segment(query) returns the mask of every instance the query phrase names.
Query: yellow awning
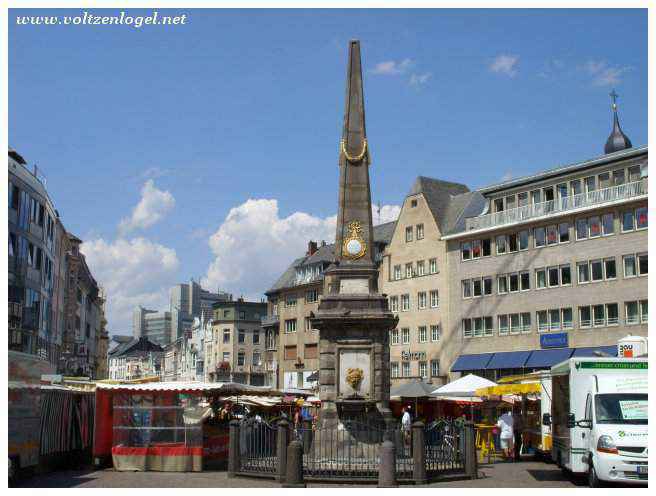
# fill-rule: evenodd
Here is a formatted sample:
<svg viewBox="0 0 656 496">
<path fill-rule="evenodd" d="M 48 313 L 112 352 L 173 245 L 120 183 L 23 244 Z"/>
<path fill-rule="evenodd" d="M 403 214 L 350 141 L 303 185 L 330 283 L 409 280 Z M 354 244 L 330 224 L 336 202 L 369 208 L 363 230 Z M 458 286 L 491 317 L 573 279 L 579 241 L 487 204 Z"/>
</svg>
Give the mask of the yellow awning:
<svg viewBox="0 0 656 496">
<path fill-rule="evenodd" d="M 496 395 L 500 396 L 503 395 L 522 394 L 541 393 L 541 384 L 537 381 L 536 383 L 516 384 L 504 384 L 477 389 L 475 393 L 478 396 L 491 396 Z"/>
</svg>

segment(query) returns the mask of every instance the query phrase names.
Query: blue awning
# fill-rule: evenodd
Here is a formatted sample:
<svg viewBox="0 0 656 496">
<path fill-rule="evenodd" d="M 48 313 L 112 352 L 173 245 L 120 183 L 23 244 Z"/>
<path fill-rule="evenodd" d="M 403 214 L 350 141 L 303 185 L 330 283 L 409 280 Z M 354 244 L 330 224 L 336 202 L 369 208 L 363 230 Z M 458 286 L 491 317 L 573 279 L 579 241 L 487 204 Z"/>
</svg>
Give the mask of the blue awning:
<svg viewBox="0 0 656 496">
<path fill-rule="evenodd" d="M 570 358 L 574 350 L 571 348 L 557 348 L 555 349 L 536 350 L 532 352 L 525 365 L 526 368 L 547 368 Z"/>
<path fill-rule="evenodd" d="M 600 352 L 605 353 L 616 358 L 617 354 L 617 346 L 601 346 L 599 347 L 586 347 L 578 348 L 574 349 L 574 354 L 573 352 L 572 357 L 593 357 L 597 356 L 594 352 Z"/>
<path fill-rule="evenodd" d="M 484 353 L 482 354 L 460 355 L 451 368 L 451 372 L 456 372 L 476 370 L 482 370 L 487 368 L 487 365 L 494 353 Z"/>
<path fill-rule="evenodd" d="M 485 369 L 502 369 L 523 368 L 531 352 L 532 351 L 517 351 L 513 352 L 500 352 L 494 353 L 494 355 L 487 365 Z"/>
</svg>

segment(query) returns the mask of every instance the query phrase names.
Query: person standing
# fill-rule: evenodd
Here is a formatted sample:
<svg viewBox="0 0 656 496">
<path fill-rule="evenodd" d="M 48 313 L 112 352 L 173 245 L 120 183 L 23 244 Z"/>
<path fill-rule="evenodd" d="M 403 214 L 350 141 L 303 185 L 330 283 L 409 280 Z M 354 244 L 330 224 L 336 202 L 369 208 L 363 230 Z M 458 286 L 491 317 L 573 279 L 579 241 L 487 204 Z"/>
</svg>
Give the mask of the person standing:
<svg viewBox="0 0 656 496">
<path fill-rule="evenodd" d="M 409 411 L 409 406 L 406 410 L 405 406 L 402 410 L 401 425 L 402 430 L 403 434 L 404 444 L 404 448 L 409 445 L 410 445 L 412 420 Z"/>
<path fill-rule="evenodd" d="M 508 409 L 499 418 L 496 425 L 500 430 L 500 442 L 503 454 L 505 460 L 510 460 L 513 452 L 513 419 L 512 414 Z"/>
</svg>

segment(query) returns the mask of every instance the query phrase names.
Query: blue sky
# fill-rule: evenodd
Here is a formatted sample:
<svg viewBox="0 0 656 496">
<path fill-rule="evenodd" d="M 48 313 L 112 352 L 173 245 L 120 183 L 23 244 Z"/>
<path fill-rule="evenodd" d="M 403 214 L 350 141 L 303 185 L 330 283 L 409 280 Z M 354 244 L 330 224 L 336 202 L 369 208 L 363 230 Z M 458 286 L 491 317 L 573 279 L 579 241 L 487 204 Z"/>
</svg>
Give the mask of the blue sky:
<svg viewBox="0 0 656 496">
<path fill-rule="evenodd" d="M 332 241 L 337 192 L 337 158 L 343 108 L 347 41 L 353 37 L 362 40 L 368 137 L 372 152 L 372 199 L 388 206 L 384 219 L 392 216 L 418 174 L 467 183 L 471 188 L 600 155 L 611 126 L 609 91 L 617 88 L 622 126 L 636 146 L 647 143 L 647 10 L 471 10 L 159 10 L 160 14 L 188 14 L 185 26 L 16 26 L 15 15 L 79 15 L 81 11 L 11 10 L 9 25 L 10 144 L 45 173 L 51 195 L 67 228 L 86 240 L 88 262 L 109 294 L 110 331 L 129 332 L 130 308 L 136 304 L 164 306 L 168 285 L 195 277 L 245 296 L 260 297 L 293 257 L 300 256 L 309 236 Z M 149 15 L 151 10 L 129 10 L 130 15 Z M 89 10 L 94 13 L 117 14 L 117 10 Z"/>
</svg>

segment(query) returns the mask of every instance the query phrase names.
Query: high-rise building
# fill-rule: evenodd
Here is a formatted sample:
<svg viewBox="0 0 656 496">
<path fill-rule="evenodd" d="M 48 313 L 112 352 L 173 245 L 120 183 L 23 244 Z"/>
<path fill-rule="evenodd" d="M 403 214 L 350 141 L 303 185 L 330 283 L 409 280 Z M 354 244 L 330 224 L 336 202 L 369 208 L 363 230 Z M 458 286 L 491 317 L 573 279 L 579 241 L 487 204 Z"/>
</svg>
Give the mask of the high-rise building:
<svg viewBox="0 0 656 496">
<path fill-rule="evenodd" d="M 171 338 L 173 341 L 182 336 L 183 332 L 190 330 L 193 324 L 195 318 L 202 318 L 209 319 L 213 313 L 212 307 L 214 303 L 222 301 L 230 301 L 233 297 L 228 293 L 219 291 L 215 293 L 202 288 L 200 284 L 196 282 L 192 279 L 188 284 L 184 283 L 178 284 L 172 287 L 170 291 L 170 310 L 172 318 L 172 328 L 173 334 Z"/>
<path fill-rule="evenodd" d="M 165 346 L 171 342 L 172 336 L 172 317 L 171 312 L 163 311 L 150 310 L 139 306 L 133 311 L 133 335 L 136 340 L 143 337 L 161 346 Z"/>
</svg>

